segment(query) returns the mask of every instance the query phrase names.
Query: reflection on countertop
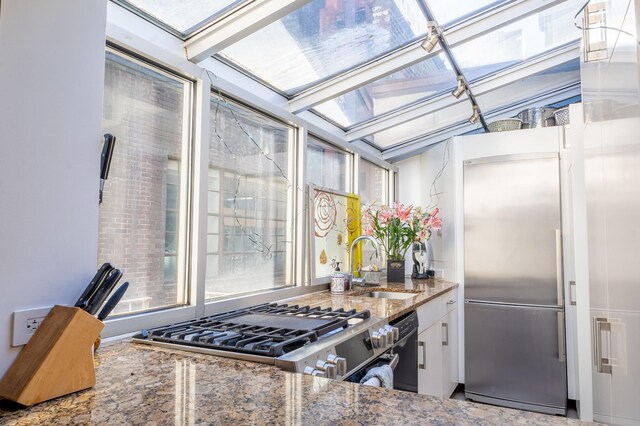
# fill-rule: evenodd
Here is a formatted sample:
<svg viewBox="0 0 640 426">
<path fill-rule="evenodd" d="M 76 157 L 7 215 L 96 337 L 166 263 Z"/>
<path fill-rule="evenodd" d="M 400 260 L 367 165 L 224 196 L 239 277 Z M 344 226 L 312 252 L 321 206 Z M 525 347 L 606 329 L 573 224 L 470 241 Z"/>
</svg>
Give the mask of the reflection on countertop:
<svg viewBox="0 0 640 426">
<path fill-rule="evenodd" d="M 288 425 L 383 424 L 387 425 L 460 424 L 521 424 L 544 425 L 578 424 L 572 420 L 455 400 L 446 400 L 399 391 L 391 391 L 282 371 L 274 366 L 133 344 L 128 339 L 107 344 L 100 349 L 96 357 L 97 384 L 94 388 L 21 410 L 6 408 L 7 404 L 0 404 L 0 422 L 4 425 L 60 425 L 97 424 L 120 425 L 140 424 L 151 425 L 184 425 L 199 424 L 222 425 L 269 424 Z"/>
<path fill-rule="evenodd" d="M 370 387 L 282 371 L 276 366 L 137 344 L 127 339 L 102 345 L 96 355 L 96 386 L 91 389 L 39 404 L 33 407 L 20 409 L 6 401 L 0 401 L 0 425 L 74 425 L 97 424 L 120 425 L 142 424 L 149 425 L 188 425 L 197 424 L 220 425 L 270 424 L 295 425 L 342 425 L 377 424 L 390 425 L 457 424 L 516 424 L 547 425 L 580 424 L 573 420 L 467 402 Z M 385 290 L 419 292 L 415 298 L 404 300 L 376 299 L 360 295 L 373 289 L 356 289 L 344 295 L 332 295 L 327 291 L 286 300 L 290 303 L 349 309 L 370 309 L 372 314 L 393 319 L 454 288 L 458 285 L 440 280 L 409 280 L 404 284 L 380 284 Z"/>
<path fill-rule="evenodd" d="M 404 283 L 387 283 L 383 279 L 378 287 L 357 287 L 343 294 L 332 294 L 328 291 L 320 292 L 279 301 L 281 303 L 316 306 L 323 308 L 331 307 L 333 309 L 343 308 L 347 310 L 355 309 L 359 311 L 367 309 L 372 315 L 384 318 L 391 321 L 441 295 L 459 286 L 458 284 L 439 279 L 418 280 L 407 278 Z M 416 297 L 401 300 L 395 299 L 382 299 L 365 296 L 365 294 L 374 291 L 387 291 L 416 293 Z"/>
</svg>

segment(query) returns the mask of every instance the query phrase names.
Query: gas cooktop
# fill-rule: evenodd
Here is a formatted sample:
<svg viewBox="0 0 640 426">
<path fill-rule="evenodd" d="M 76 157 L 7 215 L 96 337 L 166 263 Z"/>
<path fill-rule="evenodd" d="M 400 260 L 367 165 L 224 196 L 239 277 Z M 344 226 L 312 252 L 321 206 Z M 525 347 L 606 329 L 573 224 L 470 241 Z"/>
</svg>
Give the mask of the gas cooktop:
<svg viewBox="0 0 640 426">
<path fill-rule="evenodd" d="M 387 325 L 386 320 L 372 316 L 368 310 L 359 311 L 270 303 L 142 331 L 133 337 L 135 342 L 191 351 L 226 357 L 273 364 L 286 370 L 301 372 L 333 378 L 346 377 L 350 372 L 378 356 L 388 348 L 394 340 L 393 328 Z M 322 363 L 323 368 L 315 368 Z"/>
</svg>

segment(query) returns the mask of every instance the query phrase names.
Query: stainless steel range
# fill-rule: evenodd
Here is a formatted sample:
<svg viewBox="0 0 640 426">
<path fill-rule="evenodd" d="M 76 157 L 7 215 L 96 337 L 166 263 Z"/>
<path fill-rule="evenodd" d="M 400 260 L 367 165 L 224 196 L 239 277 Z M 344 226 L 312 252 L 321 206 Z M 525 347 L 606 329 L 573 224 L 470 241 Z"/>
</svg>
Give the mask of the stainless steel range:
<svg viewBox="0 0 640 426">
<path fill-rule="evenodd" d="M 272 364 L 289 371 L 342 380 L 347 378 L 358 370 L 380 358 L 399 338 L 399 329 L 388 325 L 387 320 L 373 316 L 366 310 L 359 312 L 304 306 L 281 304 L 266 304 L 179 323 L 173 325 L 144 330 L 133 338 L 136 342 L 250 361 Z"/>
</svg>

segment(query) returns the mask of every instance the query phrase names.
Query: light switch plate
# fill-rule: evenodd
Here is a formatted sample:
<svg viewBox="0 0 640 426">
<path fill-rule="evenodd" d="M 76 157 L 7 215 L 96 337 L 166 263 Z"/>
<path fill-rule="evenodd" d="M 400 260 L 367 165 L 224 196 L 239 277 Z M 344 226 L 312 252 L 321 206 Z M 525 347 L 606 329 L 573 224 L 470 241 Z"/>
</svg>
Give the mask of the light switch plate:
<svg viewBox="0 0 640 426">
<path fill-rule="evenodd" d="M 44 308 L 38 308 L 26 310 L 15 311 L 13 315 L 13 329 L 12 346 L 18 346 L 25 345 L 30 339 L 43 320 L 52 308 L 53 307 L 46 307 Z"/>
</svg>

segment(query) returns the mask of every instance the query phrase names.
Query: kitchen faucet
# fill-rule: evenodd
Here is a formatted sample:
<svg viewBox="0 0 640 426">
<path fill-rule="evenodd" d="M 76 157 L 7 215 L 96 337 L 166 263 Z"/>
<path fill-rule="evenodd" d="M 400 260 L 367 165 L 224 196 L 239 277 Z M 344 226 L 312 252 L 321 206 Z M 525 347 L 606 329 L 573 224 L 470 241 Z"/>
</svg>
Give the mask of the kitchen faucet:
<svg viewBox="0 0 640 426">
<path fill-rule="evenodd" d="M 352 276 L 355 274 L 354 263 L 354 255 L 353 257 L 354 250 L 358 242 L 365 240 L 369 241 L 373 244 L 375 251 L 376 256 L 379 260 L 380 257 L 379 244 L 377 240 L 371 236 L 363 235 L 355 238 L 351 245 L 350 250 L 350 256 L 351 266 L 350 270 L 352 277 L 352 283 L 355 285 L 362 285 L 366 283 L 364 277 L 356 278 Z"/>
</svg>

